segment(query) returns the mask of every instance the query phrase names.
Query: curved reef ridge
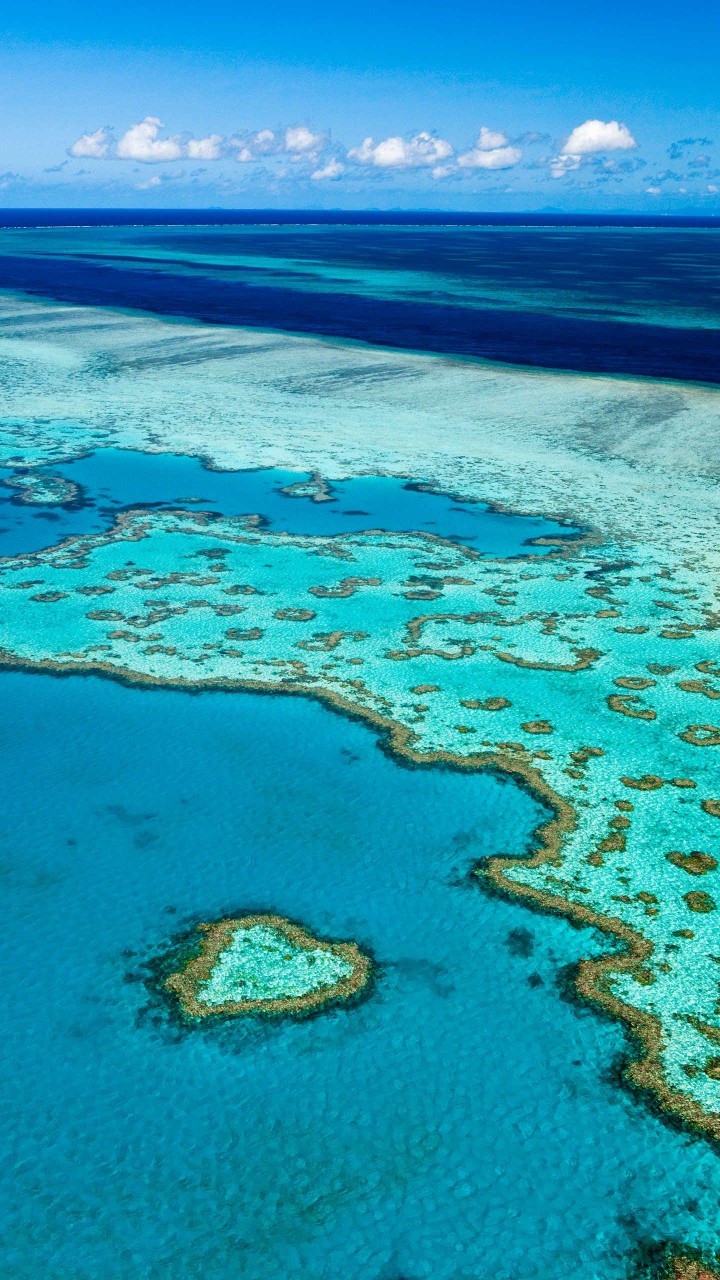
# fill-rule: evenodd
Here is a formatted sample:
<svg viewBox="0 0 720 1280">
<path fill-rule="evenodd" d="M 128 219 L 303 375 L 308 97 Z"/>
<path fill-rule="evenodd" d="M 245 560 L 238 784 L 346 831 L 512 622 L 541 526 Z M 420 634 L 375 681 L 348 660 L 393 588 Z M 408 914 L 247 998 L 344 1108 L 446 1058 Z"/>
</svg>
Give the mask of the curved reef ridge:
<svg viewBox="0 0 720 1280">
<path fill-rule="evenodd" d="M 354 943 L 327 942 L 314 937 L 300 926 L 284 917 L 270 914 L 253 914 L 199 925 L 200 948 L 184 966 L 166 980 L 165 986 L 178 1000 L 183 1013 L 189 1018 L 224 1017 L 255 1013 L 274 1015 L 304 1015 L 357 995 L 370 981 L 371 961 Z"/>
<path fill-rule="evenodd" d="M 79 488 L 74 482 L 61 475 L 44 472 L 36 472 L 29 470 L 19 472 L 4 479 L 3 484 L 14 491 L 14 501 L 33 506 L 74 506 L 79 501 Z"/>
<path fill-rule="evenodd" d="M 58 672 L 96 671 L 134 682 L 189 688 L 255 689 L 315 696 L 386 731 L 392 748 L 415 764 L 502 769 L 532 788 L 553 812 L 531 857 L 511 849 L 478 871 L 489 884 L 530 904 L 602 930 L 614 941 L 612 954 L 580 965 L 577 989 L 630 1026 L 643 1052 L 628 1066 L 631 1083 L 652 1091 L 664 1109 L 720 1139 L 718 967 L 713 885 L 718 857 L 716 748 L 684 732 L 699 721 L 697 703 L 716 692 L 717 601 L 701 584 L 690 559 L 672 565 L 637 548 L 632 563 L 611 545 L 584 540 L 548 556 L 493 561 L 432 535 L 374 533 L 324 537 L 272 533 L 253 519 L 223 519 L 186 511 L 134 511 L 123 514 L 109 533 L 77 538 L 52 549 L 0 562 L 0 659 L 7 665 Z M 649 716 L 618 714 L 612 691 L 629 689 Z M 415 598 L 418 582 L 437 596 L 432 613 Z"/>
</svg>

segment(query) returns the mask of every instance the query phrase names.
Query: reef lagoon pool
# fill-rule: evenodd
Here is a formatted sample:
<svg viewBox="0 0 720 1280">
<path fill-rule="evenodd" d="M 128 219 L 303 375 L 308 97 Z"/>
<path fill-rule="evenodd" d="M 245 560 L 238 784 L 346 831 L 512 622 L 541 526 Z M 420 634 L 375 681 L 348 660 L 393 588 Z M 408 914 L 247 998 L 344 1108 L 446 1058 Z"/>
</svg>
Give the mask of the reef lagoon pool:
<svg viewBox="0 0 720 1280">
<path fill-rule="evenodd" d="M 52 545 L 63 538 L 108 529 L 118 511 L 131 507 L 190 507 L 231 516 L 257 516 L 272 530 L 309 536 L 325 536 L 379 529 L 390 532 L 421 531 L 462 543 L 482 555 L 509 557 L 528 553 L 545 554 L 558 538 L 567 538 L 579 532 L 552 520 L 495 511 L 484 502 L 467 502 L 393 476 L 366 476 L 330 484 L 317 477 L 273 469 L 229 473 L 206 467 L 199 458 L 108 448 L 51 469 L 0 468 L 0 555 L 14 555 Z M 53 493 L 47 482 L 64 483 L 65 492 Z"/>
</svg>

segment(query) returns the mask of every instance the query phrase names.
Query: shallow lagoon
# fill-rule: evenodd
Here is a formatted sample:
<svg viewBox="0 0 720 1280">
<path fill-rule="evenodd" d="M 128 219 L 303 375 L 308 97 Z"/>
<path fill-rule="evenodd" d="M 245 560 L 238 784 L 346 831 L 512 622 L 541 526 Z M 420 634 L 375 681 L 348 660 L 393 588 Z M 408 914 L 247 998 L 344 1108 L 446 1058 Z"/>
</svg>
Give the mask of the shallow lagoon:
<svg viewBox="0 0 720 1280">
<path fill-rule="evenodd" d="M 12 1129 L 3 1128 L 3 1253 L 12 1280 L 170 1277 L 395 1280 L 399 1277 L 622 1280 L 629 1255 L 644 1239 L 676 1238 L 713 1245 L 720 1197 L 720 1164 L 705 1142 L 674 1133 L 605 1077 L 624 1041 L 618 1028 L 558 998 L 557 973 L 591 947 L 591 935 L 485 895 L 465 878 L 474 860 L 499 848 L 521 853 L 542 813 L 530 797 L 499 777 L 406 769 L 378 751 L 373 733 L 304 699 L 140 691 L 100 679 L 3 675 L 4 792 L 3 1073 Z M 318 933 L 353 938 L 373 951 L 381 967 L 375 991 L 364 1003 L 299 1023 L 242 1022 L 181 1033 L 164 1003 L 148 991 L 146 960 L 198 919 L 269 908 L 300 918 Z"/>
<path fill-rule="evenodd" d="M 532 539 L 565 537 L 576 531 L 549 519 L 496 512 L 485 503 L 463 503 L 445 494 L 423 491 L 393 476 L 360 476 L 328 487 L 323 501 L 286 490 L 313 478 L 277 469 L 231 472 L 208 469 L 199 458 L 108 448 L 53 469 L 48 474 L 64 477 L 78 487 L 78 500 L 66 507 L 33 506 L 19 501 L 13 488 L 0 484 L 0 555 L 17 555 L 55 544 L 63 538 L 107 530 L 120 509 L 133 506 L 187 506 L 231 516 L 257 514 L 274 530 L 315 537 L 373 529 L 432 532 L 472 547 L 482 554 L 506 557 L 548 551 L 548 547 L 528 547 Z M 16 475 L 46 475 L 44 471 L 21 472 L 0 467 L 0 481 L 12 480 Z"/>
</svg>

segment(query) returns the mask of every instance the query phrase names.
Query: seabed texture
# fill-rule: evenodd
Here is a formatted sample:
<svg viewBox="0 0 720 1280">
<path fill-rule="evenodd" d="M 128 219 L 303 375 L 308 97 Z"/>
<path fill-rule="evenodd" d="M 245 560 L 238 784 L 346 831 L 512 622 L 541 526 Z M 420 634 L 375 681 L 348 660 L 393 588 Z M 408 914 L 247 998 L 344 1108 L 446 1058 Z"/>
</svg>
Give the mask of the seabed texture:
<svg viewBox="0 0 720 1280">
<path fill-rule="evenodd" d="M 720 400 L 713 389 L 628 379 L 538 373 L 269 334 L 252 333 L 5 298 L 1 303 L 0 354 L 13 370 L 1 389 L 0 465 L 36 472 L 108 447 L 199 456 L 213 470 L 278 467 L 298 474 L 285 496 L 327 502 L 334 482 L 360 475 L 394 475 L 498 509 L 565 522 L 583 534 L 529 546 L 523 556 L 493 558 L 429 532 L 370 530 L 326 537 L 274 531 L 252 515 L 225 518 L 195 508 L 126 510 L 104 531 L 0 561 L 0 658 L 4 667 L 61 674 L 98 673 L 137 685 L 301 695 L 318 699 L 379 729 L 391 751 L 412 765 L 504 772 L 533 793 L 551 812 L 532 853 L 508 847 L 474 869 L 487 888 L 602 931 L 608 950 L 578 966 L 576 992 L 626 1024 L 634 1039 L 626 1076 L 671 1118 L 720 1140 L 720 882 L 720 715 L 718 490 L 707 482 L 720 466 Z M 258 916 L 208 924 L 200 955 L 169 983 L 189 1016 L 247 1012 L 263 1000 L 279 1014 L 359 991 L 370 971 L 360 951 L 323 943 L 275 918 Z M 266 974 L 261 994 L 231 976 L 233 952 L 270 928 L 324 966 L 322 984 L 287 990 Z M 676 1280 L 706 1280 L 712 1273 L 687 1256 L 669 1264 Z M 33 502 L 30 480 L 11 481 Z"/>
</svg>

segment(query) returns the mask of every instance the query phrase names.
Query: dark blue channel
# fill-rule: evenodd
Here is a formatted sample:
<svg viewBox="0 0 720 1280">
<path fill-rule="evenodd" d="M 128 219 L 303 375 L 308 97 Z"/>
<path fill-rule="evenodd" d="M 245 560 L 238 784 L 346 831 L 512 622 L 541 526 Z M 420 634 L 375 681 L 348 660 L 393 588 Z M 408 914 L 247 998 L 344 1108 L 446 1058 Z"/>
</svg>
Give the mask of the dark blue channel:
<svg viewBox="0 0 720 1280">
<path fill-rule="evenodd" d="M 720 383 L 720 329 L 592 319 L 522 310 L 454 306 L 419 300 L 391 300 L 336 293 L 307 292 L 285 287 L 269 287 L 213 278 L 178 276 L 155 270 L 131 270 L 95 263 L 7 255 L 0 257 L 0 289 L 20 290 L 69 303 L 141 310 L 213 323 L 308 333 L 396 348 L 480 358 L 517 365 L 716 383 Z"/>
</svg>

